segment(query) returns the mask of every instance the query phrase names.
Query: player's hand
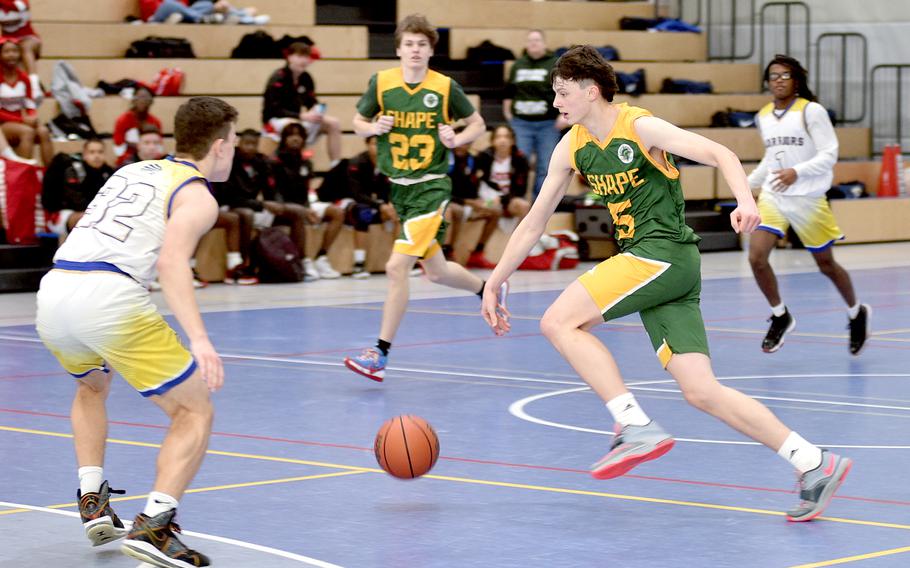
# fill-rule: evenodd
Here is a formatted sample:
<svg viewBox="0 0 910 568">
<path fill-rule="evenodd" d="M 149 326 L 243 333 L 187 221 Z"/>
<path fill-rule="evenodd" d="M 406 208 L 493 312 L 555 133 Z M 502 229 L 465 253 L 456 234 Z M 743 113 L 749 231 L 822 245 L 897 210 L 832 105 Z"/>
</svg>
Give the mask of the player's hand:
<svg viewBox="0 0 910 568">
<path fill-rule="evenodd" d="M 313 225 L 317 225 L 320 223 L 321 219 L 317 212 L 307 207 L 305 212 L 306 220 L 309 224 Z"/>
<path fill-rule="evenodd" d="M 771 181 L 772 189 L 777 192 L 784 192 L 797 180 L 798 175 L 795 169 L 791 168 L 772 171 L 772 175 L 774 176 Z"/>
<path fill-rule="evenodd" d="M 378 136 L 388 133 L 392 128 L 394 124 L 394 118 L 389 115 L 382 115 L 373 123 L 374 127 L 374 134 Z"/>
<path fill-rule="evenodd" d="M 745 234 L 751 233 L 757 228 L 761 221 L 758 209 L 754 202 L 743 204 L 738 204 L 737 208 L 731 213 L 731 225 L 735 232 Z"/>
<path fill-rule="evenodd" d="M 202 377 L 211 392 L 215 392 L 223 386 L 224 374 L 222 362 L 211 342 L 207 339 L 191 342 L 191 350 L 200 371 Z"/>
<path fill-rule="evenodd" d="M 499 285 L 493 285 L 489 280 L 485 287 L 482 302 L 481 312 L 486 322 L 497 336 L 501 336 L 509 332 L 511 328 L 509 320 L 510 314 L 506 308 L 498 303 L 497 292 Z"/>
<path fill-rule="evenodd" d="M 455 147 L 455 139 L 456 135 L 453 128 L 447 124 L 440 124 L 438 127 L 438 131 L 440 142 L 446 147 L 451 149 Z"/>
</svg>

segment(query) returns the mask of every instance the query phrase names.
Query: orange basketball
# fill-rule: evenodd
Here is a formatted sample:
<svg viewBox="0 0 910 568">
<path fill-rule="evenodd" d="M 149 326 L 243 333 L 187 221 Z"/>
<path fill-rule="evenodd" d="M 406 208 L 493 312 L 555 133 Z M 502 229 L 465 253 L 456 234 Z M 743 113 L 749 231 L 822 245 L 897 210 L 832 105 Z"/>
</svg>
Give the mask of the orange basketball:
<svg viewBox="0 0 910 568">
<path fill-rule="evenodd" d="M 375 455 L 380 467 L 392 476 L 403 479 L 410 479 L 418 477 L 430 471 L 437 461 L 440 449 L 437 435 L 427 421 L 422 418 L 411 415 L 402 415 L 390 419 L 383 424 L 376 436 L 374 446 Z"/>
</svg>

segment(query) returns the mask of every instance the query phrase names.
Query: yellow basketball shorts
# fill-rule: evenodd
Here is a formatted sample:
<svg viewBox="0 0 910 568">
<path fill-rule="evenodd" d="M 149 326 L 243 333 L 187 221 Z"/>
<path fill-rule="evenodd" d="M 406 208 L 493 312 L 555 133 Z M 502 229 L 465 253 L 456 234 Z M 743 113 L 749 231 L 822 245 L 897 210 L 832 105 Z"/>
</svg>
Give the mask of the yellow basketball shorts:
<svg viewBox="0 0 910 568">
<path fill-rule="evenodd" d="M 783 238 L 791 225 L 794 231 L 807 249 L 813 252 L 819 252 L 833 245 L 835 241 L 843 239 L 844 235 L 838 226 L 827 199 L 823 196 L 790 196 L 762 190 L 758 200 L 761 223 L 758 228 L 772 233 Z"/>
<path fill-rule="evenodd" d="M 392 184 L 390 197 L 401 222 L 401 232 L 395 242 L 393 250 L 406 255 L 428 259 L 440 251 L 445 239 L 447 225 L 444 220 L 445 210 L 451 198 L 452 185 L 450 178 L 445 177 L 411 185 Z"/>
<path fill-rule="evenodd" d="M 701 281 L 699 252 L 696 244 L 681 244 L 663 240 L 646 240 L 604 261 L 578 278 L 602 313 L 605 322 L 638 312 L 662 366 L 666 367 L 674 353 L 688 353 L 695 352 L 710 355 L 700 304 Z"/>
<path fill-rule="evenodd" d="M 148 291 L 128 276 L 106 271 L 83 271 L 54 269 L 43 277 L 37 297 L 36 327 L 40 338 L 68 373 L 77 378 L 84 377 L 94 370 L 109 372 L 111 367 L 143 396 L 162 395 L 191 376 L 196 368 L 196 363 L 175 332 L 166 322 L 151 302 Z"/>
</svg>

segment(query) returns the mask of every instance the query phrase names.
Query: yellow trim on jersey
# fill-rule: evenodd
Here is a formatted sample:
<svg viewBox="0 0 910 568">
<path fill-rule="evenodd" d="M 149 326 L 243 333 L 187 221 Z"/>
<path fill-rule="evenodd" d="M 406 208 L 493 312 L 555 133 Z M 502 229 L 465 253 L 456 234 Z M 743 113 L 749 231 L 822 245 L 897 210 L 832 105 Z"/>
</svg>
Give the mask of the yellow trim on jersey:
<svg viewBox="0 0 910 568">
<path fill-rule="evenodd" d="M 634 140 L 649 162 L 665 175 L 669 179 L 678 179 L 679 175 L 679 171 L 676 167 L 671 165 L 665 150 L 661 150 L 661 154 L 663 159 L 663 164 L 659 163 L 651 154 L 642 141 L 634 128 L 634 121 L 642 117 L 650 117 L 654 115 L 649 111 L 640 107 L 628 107 L 624 116 L 624 128 L 623 132 L 627 134 L 628 139 Z"/>
<path fill-rule="evenodd" d="M 441 73 L 428 69 L 425 78 L 412 89 L 404 80 L 402 67 L 391 68 L 377 72 L 377 98 L 380 108 L 380 114 L 384 113 L 382 98 L 382 93 L 389 90 L 400 87 L 411 96 L 423 89 L 431 90 L 441 94 L 444 103 L 442 108 L 445 124 L 450 122 L 448 106 L 451 89 L 451 79 Z"/>
<path fill-rule="evenodd" d="M 179 188 L 184 186 L 190 180 L 194 178 L 205 184 L 205 178 L 198 170 L 178 161 L 174 161 L 166 159 L 153 161 L 162 167 L 162 174 L 170 175 L 169 187 L 165 192 L 162 211 L 165 221 L 169 220 L 169 212 L 173 193 Z M 184 177 L 187 173 L 182 171 L 186 169 L 191 170 L 191 175 Z"/>
<path fill-rule="evenodd" d="M 393 247 L 393 251 L 412 256 L 428 258 L 435 254 L 434 245 L 438 245 L 436 241 L 436 236 L 443 221 L 443 213 L 448 201 L 444 201 L 438 209 L 412 218 L 405 221 L 402 227 L 403 238 L 396 239 Z"/>
<path fill-rule="evenodd" d="M 786 111 L 804 112 L 806 107 L 811 101 L 801 97 L 796 99 L 791 107 Z M 761 108 L 758 114 L 760 116 L 766 116 L 774 111 L 775 107 L 774 103 L 772 101 Z"/>
<path fill-rule="evenodd" d="M 663 368 L 666 369 L 673 355 L 672 351 L 665 338 L 662 343 L 657 350 L 656 354 Z"/>
</svg>

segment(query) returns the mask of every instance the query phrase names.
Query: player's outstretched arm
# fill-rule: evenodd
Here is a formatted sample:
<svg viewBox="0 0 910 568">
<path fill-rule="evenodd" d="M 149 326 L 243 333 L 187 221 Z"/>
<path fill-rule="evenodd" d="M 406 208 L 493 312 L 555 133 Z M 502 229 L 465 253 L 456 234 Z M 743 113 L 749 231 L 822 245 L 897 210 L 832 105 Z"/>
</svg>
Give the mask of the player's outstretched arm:
<svg viewBox="0 0 910 568">
<path fill-rule="evenodd" d="M 167 303 L 189 339 L 191 351 L 210 390 L 217 390 L 223 384 L 223 368 L 220 358 L 209 340 L 195 299 L 190 261 L 201 237 L 212 227 L 217 218 L 218 208 L 215 200 L 204 183 L 196 181 L 181 189 L 174 197 L 157 266 L 163 294 Z"/>
<path fill-rule="evenodd" d="M 521 222 L 511 236 L 500 260 L 487 282 L 485 288 L 482 306 L 482 315 L 497 335 L 501 335 L 510 329 L 506 318 L 497 317 L 497 299 L 496 294 L 500 286 L 518 267 L 545 230 L 548 220 L 564 195 L 574 172 L 569 157 L 569 138 L 567 134 L 557 145 L 550 159 L 547 176 L 543 183 L 540 194 L 534 202 L 529 213 Z"/>
<path fill-rule="evenodd" d="M 647 116 L 636 120 L 634 124 L 635 130 L 645 147 L 649 150 L 656 147 L 676 155 L 682 156 L 700 163 L 718 168 L 731 189 L 737 201 L 737 207 L 731 214 L 731 224 L 736 232 L 750 233 L 760 224 L 760 217 L 743 168 L 737 156 L 726 147 L 704 137 L 677 127 L 659 118 Z"/>
</svg>

